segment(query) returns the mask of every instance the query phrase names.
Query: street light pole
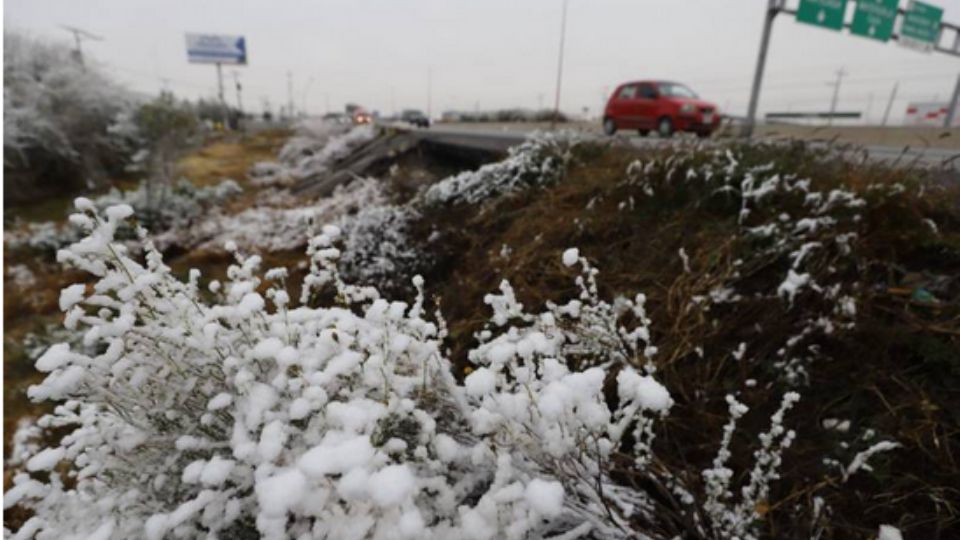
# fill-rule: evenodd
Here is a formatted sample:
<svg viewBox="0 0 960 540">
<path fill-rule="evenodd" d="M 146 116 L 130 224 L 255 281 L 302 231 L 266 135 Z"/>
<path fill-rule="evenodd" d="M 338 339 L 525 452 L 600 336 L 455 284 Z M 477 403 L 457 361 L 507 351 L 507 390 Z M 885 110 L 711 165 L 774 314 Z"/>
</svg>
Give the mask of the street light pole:
<svg viewBox="0 0 960 540">
<path fill-rule="evenodd" d="M 560 41 L 557 73 L 556 90 L 554 108 L 554 112 L 551 121 L 551 129 L 555 129 L 556 123 L 559 118 L 559 109 L 562 81 L 562 72 L 564 55 L 565 35 L 565 31 L 567 15 L 568 0 L 563 0 Z"/>
<path fill-rule="evenodd" d="M 781 0 L 768 0 L 768 4 L 764 16 L 764 22 L 757 62 L 754 75 L 751 92 L 746 121 L 743 130 L 742 135 L 746 137 L 752 136 L 755 124 L 760 91 L 772 27 L 775 18 L 781 8 Z"/>
</svg>

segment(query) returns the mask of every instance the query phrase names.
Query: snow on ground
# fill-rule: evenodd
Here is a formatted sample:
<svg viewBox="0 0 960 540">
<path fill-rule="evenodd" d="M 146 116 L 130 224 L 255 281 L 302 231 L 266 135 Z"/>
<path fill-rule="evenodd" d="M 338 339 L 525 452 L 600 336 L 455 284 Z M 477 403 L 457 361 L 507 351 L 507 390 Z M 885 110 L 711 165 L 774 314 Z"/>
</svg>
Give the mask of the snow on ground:
<svg viewBox="0 0 960 540">
<path fill-rule="evenodd" d="M 293 249 L 306 244 L 310 229 L 334 222 L 347 215 L 356 213 L 364 208 L 384 204 L 385 198 L 380 181 L 370 178 L 362 178 L 337 188 L 330 196 L 301 207 L 289 208 L 285 207 L 255 206 L 232 215 L 216 214 L 188 229 L 167 231 L 155 238 L 160 249 L 174 244 L 207 250 L 222 250 L 227 241 L 233 241 L 243 251 L 275 251 Z M 282 204 L 289 204 L 289 197 L 274 198 Z"/>
</svg>

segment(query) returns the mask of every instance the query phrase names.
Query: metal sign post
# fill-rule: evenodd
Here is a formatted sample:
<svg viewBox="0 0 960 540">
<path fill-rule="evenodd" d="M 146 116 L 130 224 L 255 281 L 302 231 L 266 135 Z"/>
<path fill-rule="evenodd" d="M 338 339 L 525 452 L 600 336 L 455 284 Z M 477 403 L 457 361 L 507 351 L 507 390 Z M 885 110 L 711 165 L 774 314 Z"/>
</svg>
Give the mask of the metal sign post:
<svg viewBox="0 0 960 540">
<path fill-rule="evenodd" d="M 784 7 L 785 0 L 768 0 L 747 115 L 742 131 L 742 136 L 751 137 L 755 126 L 759 97 L 773 22 L 779 12 L 795 15 L 796 21 L 839 31 L 846 27 L 851 28 L 851 33 L 883 41 L 893 39 L 905 44 L 955 56 L 960 56 L 960 26 L 942 22 L 942 9 L 915 0 L 911 0 L 907 10 L 897 8 L 898 0 L 857 0 L 853 22 L 846 24 L 844 20 L 848 0 L 801 0 L 796 10 Z M 955 32 L 952 48 L 939 46 L 946 31 Z M 902 15 L 900 35 L 893 33 L 897 15 Z M 885 125 L 893 99 L 893 94 L 883 119 Z M 950 106 L 956 108 L 956 99 Z"/>
<path fill-rule="evenodd" d="M 563 0 L 559 51 L 554 109 L 550 126 L 551 130 L 555 129 L 556 124 L 559 118 L 559 111 L 561 92 L 565 37 L 565 32 L 567 16 L 568 0 Z"/>
<path fill-rule="evenodd" d="M 753 134 L 760 91 L 772 27 L 775 18 L 778 12 L 781 8 L 780 0 L 768 0 L 768 6 L 764 18 L 764 22 L 756 67 L 751 92 L 746 122 L 743 128 L 742 135 L 749 138 Z"/>
<path fill-rule="evenodd" d="M 951 100 L 949 104 L 948 111 L 945 119 L 944 128 L 951 129 L 956 113 L 958 99 L 960 101 L 960 75 L 958 77 Z"/>
</svg>

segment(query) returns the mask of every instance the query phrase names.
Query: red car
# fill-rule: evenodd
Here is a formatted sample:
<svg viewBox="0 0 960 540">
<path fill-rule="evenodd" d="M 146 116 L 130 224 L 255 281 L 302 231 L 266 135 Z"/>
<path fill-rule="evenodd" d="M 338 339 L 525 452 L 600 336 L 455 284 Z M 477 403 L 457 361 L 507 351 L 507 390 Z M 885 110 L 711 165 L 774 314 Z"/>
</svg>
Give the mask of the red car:
<svg viewBox="0 0 960 540">
<path fill-rule="evenodd" d="M 603 120 L 603 130 L 608 135 L 612 135 L 619 129 L 637 129 L 642 137 L 654 130 L 664 137 L 670 137 L 676 131 L 694 132 L 701 137 L 707 137 L 719 126 L 720 116 L 717 107 L 712 103 L 700 100 L 696 94 L 683 84 L 666 81 L 637 81 L 622 84 L 617 88 L 609 99 L 605 109 Z"/>
</svg>

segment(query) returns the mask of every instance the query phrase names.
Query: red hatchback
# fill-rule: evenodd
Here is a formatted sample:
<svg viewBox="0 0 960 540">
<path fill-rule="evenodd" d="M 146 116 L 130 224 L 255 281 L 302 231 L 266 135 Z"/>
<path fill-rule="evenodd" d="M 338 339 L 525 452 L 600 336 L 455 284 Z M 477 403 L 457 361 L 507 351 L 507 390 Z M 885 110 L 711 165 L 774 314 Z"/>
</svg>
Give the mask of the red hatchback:
<svg viewBox="0 0 960 540">
<path fill-rule="evenodd" d="M 654 130 L 664 137 L 669 137 L 676 131 L 694 132 L 701 137 L 708 137 L 719 125 L 720 119 L 717 107 L 712 103 L 700 100 L 694 92 L 682 84 L 664 81 L 637 81 L 620 85 L 608 100 L 603 117 L 603 130 L 608 135 L 612 135 L 619 129 L 637 129 L 642 136 Z"/>
</svg>

